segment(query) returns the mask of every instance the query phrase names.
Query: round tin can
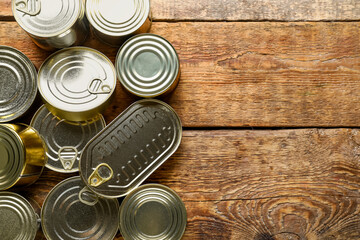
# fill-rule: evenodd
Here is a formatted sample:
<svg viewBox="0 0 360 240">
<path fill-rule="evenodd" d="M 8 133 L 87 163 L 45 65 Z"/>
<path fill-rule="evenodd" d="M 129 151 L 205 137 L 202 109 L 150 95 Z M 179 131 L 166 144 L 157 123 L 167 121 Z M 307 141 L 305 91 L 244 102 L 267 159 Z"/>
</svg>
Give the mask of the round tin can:
<svg viewBox="0 0 360 240">
<path fill-rule="evenodd" d="M 108 199 L 99 197 L 92 193 L 83 190 L 85 186 L 79 177 L 73 177 L 65 180 L 56 185 L 49 193 L 44 202 L 41 214 L 43 233 L 48 240 L 69 239 L 105 240 L 112 240 L 115 236 L 118 230 L 119 218 L 119 204 L 117 199 Z M 88 203 L 84 203 L 84 198 L 87 198 Z"/>
<path fill-rule="evenodd" d="M 37 84 L 36 86 L 37 73 L 35 68 L 31 61 L 21 52 L 13 48 L 5 46 L 0 46 L 0 122 L 6 122 L 14 120 L 24 114 L 30 107 L 34 101 L 37 93 Z"/>
<path fill-rule="evenodd" d="M 32 39 L 36 45 L 46 50 L 52 50 L 56 48 L 63 48 L 80 44 L 85 40 L 88 33 L 88 23 L 85 16 L 85 7 L 84 0 L 16 0 L 12 0 L 12 11 L 15 18 L 20 27 L 24 29 Z"/>
<path fill-rule="evenodd" d="M 0 192 L 0 239 L 5 240 L 31 240 L 35 239 L 37 232 L 39 228 L 39 217 L 36 213 L 32 206 L 26 199 L 19 195 L 15 193 L 11 192 Z"/>
<path fill-rule="evenodd" d="M 133 37 L 126 41 L 119 50 L 115 62 L 118 79 L 124 88 L 131 93 L 140 97 L 150 98 L 169 93 L 175 89 L 178 83 L 180 76 L 180 68 L 179 59 L 175 49 L 167 40 L 160 36 L 153 34 L 141 34 Z"/>
<path fill-rule="evenodd" d="M 0 124 L 0 190 L 6 190 L 13 186 L 29 185 L 37 180 L 41 174 L 44 166 L 47 160 L 45 152 L 46 147 L 40 136 L 35 129 L 29 126 L 21 124 Z"/>
<path fill-rule="evenodd" d="M 39 69 L 38 78 L 38 85 L 39 91 L 47 108 L 57 117 L 71 121 L 84 121 L 94 118 L 108 106 L 115 92 L 116 82 L 116 76 L 115 69 L 111 61 L 103 54 L 96 50 L 85 47 L 74 47 L 60 50 L 48 57 Z"/>
<path fill-rule="evenodd" d="M 60 119 L 55 116 L 43 105 L 34 115 L 30 124 L 33 128 L 37 130 L 44 140 L 44 141 L 47 146 L 47 152 L 46 152 L 48 159 L 46 167 L 57 172 L 70 173 L 79 171 L 79 163 L 80 155 L 87 142 L 91 139 L 107 125 L 102 115 L 99 115 L 95 118 L 89 121 L 77 122 L 69 122 L 63 119 Z"/>
<path fill-rule="evenodd" d="M 146 184 L 130 192 L 122 202 L 120 210 L 120 231 L 125 240 L 141 240 L 145 239 L 162 240 L 180 240 L 186 228 L 187 219 L 187 215 L 185 206 L 180 197 L 171 189 L 163 185 L 157 184 Z"/>
<path fill-rule="evenodd" d="M 119 46 L 131 35 L 148 32 L 151 26 L 150 7 L 150 0 L 86 0 L 86 14 L 95 35 L 104 42 L 110 45 Z"/>
</svg>

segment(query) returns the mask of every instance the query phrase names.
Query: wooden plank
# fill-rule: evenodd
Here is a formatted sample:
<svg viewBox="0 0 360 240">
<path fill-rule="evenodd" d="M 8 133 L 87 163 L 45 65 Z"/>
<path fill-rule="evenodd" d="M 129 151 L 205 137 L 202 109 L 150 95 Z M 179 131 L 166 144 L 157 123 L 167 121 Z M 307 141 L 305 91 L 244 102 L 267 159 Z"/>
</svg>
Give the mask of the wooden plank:
<svg viewBox="0 0 360 240">
<path fill-rule="evenodd" d="M 181 1 L 171 0 L 151 0 L 151 10 L 154 21 L 221 21 L 225 20 L 230 21 L 319 21 L 333 21 L 356 20 L 360 20 L 360 2 L 356 0 L 260 0 L 253 1 L 243 0 L 217 0 L 201 1 L 185 0 Z M 0 0 L 0 19 L 12 17 L 11 6 L 11 0 Z"/>
<path fill-rule="evenodd" d="M 256 240 L 281 239 L 307 239 L 311 240 L 358 239 L 360 235 L 360 129 L 300 129 L 296 130 L 228 131 L 224 130 L 212 131 L 184 131 L 183 140 L 178 151 L 145 182 L 165 184 L 175 190 L 185 202 L 188 214 L 188 224 L 184 239 L 252 239 Z M 41 205 L 46 195 L 53 186 L 70 175 L 56 173 L 46 170 L 38 182 L 18 192 L 34 199 Z"/>
<path fill-rule="evenodd" d="M 173 95 L 164 99 L 173 106 L 180 116 L 185 127 L 300 127 L 323 126 L 327 127 L 352 126 L 359 126 L 360 110 L 360 24 L 353 23 L 269 23 L 154 23 L 151 31 L 168 39 L 178 51 L 181 63 L 181 81 Z M 25 33 L 13 22 L 0 22 L 0 44 L 13 46 L 24 52 L 38 68 L 49 54 L 36 47 Z M 118 85 L 116 102 L 107 112 L 108 121 L 116 116 L 135 99 L 127 94 Z M 84 44 L 104 52 L 113 62 L 118 49 L 108 47 L 92 37 Z"/>
</svg>

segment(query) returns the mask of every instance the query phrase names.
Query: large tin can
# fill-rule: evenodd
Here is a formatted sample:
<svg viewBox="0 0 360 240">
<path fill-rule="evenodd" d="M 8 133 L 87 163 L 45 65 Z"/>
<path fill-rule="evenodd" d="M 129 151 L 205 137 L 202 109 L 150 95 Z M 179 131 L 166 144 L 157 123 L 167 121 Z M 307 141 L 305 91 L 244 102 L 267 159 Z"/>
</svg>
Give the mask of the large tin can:
<svg viewBox="0 0 360 240">
<path fill-rule="evenodd" d="M 167 40 L 160 36 L 148 33 L 146 34 L 140 34 L 131 38 L 122 45 L 118 52 L 115 63 L 118 79 L 124 88 L 131 93 L 141 97 L 150 98 L 169 93 L 175 89 L 178 83 L 180 76 L 180 68 L 179 59 L 176 50 Z"/>
<path fill-rule="evenodd" d="M 19 195 L 15 193 L 11 192 L 0 192 L 0 240 L 31 240 L 35 239 L 37 233 L 39 228 L 39 224 L 40 220 L 38 215 L 33 207 L 26 199 Z"/>
<path fill-rule="evenodd" d="M 35 68 L 31 61 L 21 52 L 13 48 L 5 46 L 0 46 L 0 122 L 6 122 L 14 120 L 24 114 L 30 107 L 34 101 L 37 93 L 37 86 L 36 81 L 37 77 L 37 73 Z"/>
<path fill-rule="evenodd" d="M 85 5 L 84 0 L 16 0 L 12 0 L 12 8 L 13 14 L 17 22 L 28 34 L 38 46 L 46 50 L 52 50 L 56 48 L 63 48 L 80 44 L 85 40 L 89 30 L 88 23 L 85 16 Z"/>
<path fill-rule="evenodd" d="M 0 190 L 5 190 L 13 186 L 19 186 L 28 185 L 36 181 L 39 177 L 47 160 L 45 152 L 46 147 L 39 134 L 32 127 L 21 124 L 0 124 Z"/>
<path fill-rule="evenodd" d="M 150 0 L 86 0 L 86 15 L 94 33 L 99 39 L 108 44 L 115 46 L 119 46 L 129 37 L 136 34 L 148 32 L 151 26 L 150 7 Z"/>
<path fill-rule="evenodd" d="M 187 215 L 185 206 L 180 197 L 171 189 L 163 185 L 157 184 L 146 184 L 130 192 L 122 202 L 120 210 L 120 231 L 125 240 L 141 240 L 146 239 L 161 240 L 165 239 L 170 240 L 180 240 L 185 230 L 187 221 Z"/>
<path fill-rule="evenodd" d="M 115 69 L 111 61 L 103 54 L 96 50 L 85 47 L 74 47 L 60 50 L 48 57 L 39 69 L 38 78 L 38 88 L 44 102 L 49 111 L 57 117 L 71 121 L 85 121 L 93 118 L 106 109 L 115 93 L 116 81 L 116 74 Z"/>
<path fill-rule="evenodd" d="M 153 172 L 175 152 L 180 144 L 182 133 L 182 129 L 180 119 L 174 110 L 168 105 L 161 101 L 153 99 L 143 99 L 132 104 L 86 145 L 80 159 L 80 175 L 89 188 L 97 194 L 107 197 L 120 197 L 125 195 L 138 186 Z"/>
<path fill-rule="evenodd" d="M 70 173 L 79 171 L 79 163 L 80 155 L 87 142 L 105 127 L 106 124 L 102 114 L 88 121 L 78 122 L 69 122 L 63 119 L 60 119 L 55 116 L 43 105 L 34 115 L 30 124 L 33 128 L 37 130 L 44 140 L 44 141 L 47 146 L 47 152 L 46 152 L 48 159 L 46 167 L 57 172 Z"/>
<path fill-rule="evenodd" d="M 105 240 L 113 240 L 118 230 L 119 218 L 119 204 L 117 199 L 108 199 L 99 197 L 91 192 L 83 190 L 85 186 L 79 177 L 72 177 L 61 182 L 50 191 L 44 202 L 41 213 L 42 227 L 44 234 L 48 240 L 69 239 Z"/>
</svg>

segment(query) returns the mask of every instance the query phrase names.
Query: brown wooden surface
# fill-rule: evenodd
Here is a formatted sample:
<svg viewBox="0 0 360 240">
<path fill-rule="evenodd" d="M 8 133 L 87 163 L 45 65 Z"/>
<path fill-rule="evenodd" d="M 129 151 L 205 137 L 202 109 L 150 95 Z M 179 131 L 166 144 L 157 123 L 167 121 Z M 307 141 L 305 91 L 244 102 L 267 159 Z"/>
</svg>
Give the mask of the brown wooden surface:
<svg viewBox="0 0 360 240">
<path fill-rule="evenodd" d="M 177 152 L 146 181 L 164 184 L 177 191 L 185 203 L 188 215 L 188 225 L 183 239 L 288 240 L 337 240 L 360 239 L 360 113 L 360 0 L 254 0 L 180 1 L 152 0 L 152 11 L 155 21 L 150 32 L 162 35 L 172 43 L 179 54 L 182 74 L 179 85 L 173 94 L 165 99 L 180 115 L 184 127 L 183 140 Z M 0 44 L 16 47 L 27 55 L 38 68 L 49 53 L 37 48 L 12 19 L 9 0 L 0 0 Z M 49 190 L 60 181 L 72 175 L 61 174 L 46 170 L 36 183 L 25 189 L 18 190 L 21 194 L 42 204 Z M 104 114 L 108 123 L 137 98 L 126 94 L 118 85 L 116 101 Z M 109 47 L 90 37 L 84 44 L 104 52 L 113 62 L 117 49 Z M 28 122 L 33 110 L 21 121 Z M 296 129 L 277 129 L 291 127 Z M 119 233 L 116 239 L 122 239 Z"/>
</svg>

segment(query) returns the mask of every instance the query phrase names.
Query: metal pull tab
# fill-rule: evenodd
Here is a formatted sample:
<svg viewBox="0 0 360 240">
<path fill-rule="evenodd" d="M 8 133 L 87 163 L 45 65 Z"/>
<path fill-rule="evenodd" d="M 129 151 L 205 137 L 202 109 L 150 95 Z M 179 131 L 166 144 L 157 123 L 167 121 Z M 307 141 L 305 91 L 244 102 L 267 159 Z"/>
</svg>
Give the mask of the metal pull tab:
<svg viewBox="0 0 360 240">
<path fill-rule="evenodd" d="M 59 159 L 61 162 L 65 170 L 70 170 L 72 169 L 74 164 L 77 159 L 78 153 L 77 149 L 74 147 L 68 146 L 64 146 L 59 149 L 58 154 Z"/>
<path fill-rule="evenodd" d="M 16 2 L 16 10 L 22 12 L 31 16 L 35 16 L 39 14 L 41 10 L 41 4 L 40 0 L 34 0 L 26 1 L 28 0 L 24 0 Z"/>
<path fill-rule="evenodd" d="M 81 202 L 87 205 L 92 206 L 96 205 L 98 202 L 98 196 L 94 193 L 87 187 L 86 186 L 79 192 L 78 196 L 80 201 Z"/>
<path fill-rule="evenodd" d="M 88 87 L 88 91 L 92 94 L 106 94 L 110 93 L 112 89 L 111 88 L 109 85 L 105 84 L 104 80 L 98 79 L 94 79 L 89 83 Z"/>
<path fill-rule="evenodd" d="M 101 163 L 103 164 L 98 165 L 88 179 L 88 183 L 90 186 L 97 187 L 101 185 L 111 179 L 113 175 L 113 171 L 111 167 L 107 164 L 105 163 Z"/>
</svg>

